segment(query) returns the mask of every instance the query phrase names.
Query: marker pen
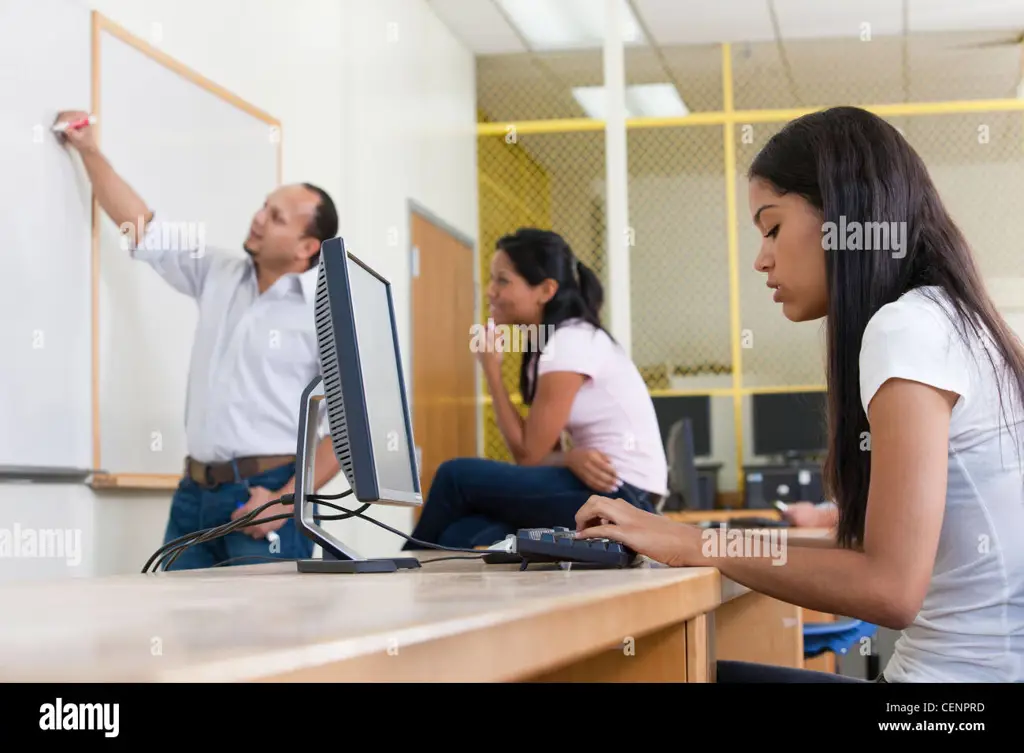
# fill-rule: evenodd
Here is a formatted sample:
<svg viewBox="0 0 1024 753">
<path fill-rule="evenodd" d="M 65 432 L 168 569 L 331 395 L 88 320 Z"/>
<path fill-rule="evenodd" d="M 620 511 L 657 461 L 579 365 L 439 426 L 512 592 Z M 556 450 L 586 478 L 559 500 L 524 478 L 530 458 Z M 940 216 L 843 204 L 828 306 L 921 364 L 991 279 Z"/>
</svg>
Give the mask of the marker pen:
<svg viewBox="0 0 1024 753">
<path fill-rule="evenodd" d="M 71 129 L 79 129 L 96 123 L 97 119 L 95 115 L 89 115 L 88 117 L 73 121 L 54 124 L 52 128 L 53 132 L 65 132 Z"/>
</svg>

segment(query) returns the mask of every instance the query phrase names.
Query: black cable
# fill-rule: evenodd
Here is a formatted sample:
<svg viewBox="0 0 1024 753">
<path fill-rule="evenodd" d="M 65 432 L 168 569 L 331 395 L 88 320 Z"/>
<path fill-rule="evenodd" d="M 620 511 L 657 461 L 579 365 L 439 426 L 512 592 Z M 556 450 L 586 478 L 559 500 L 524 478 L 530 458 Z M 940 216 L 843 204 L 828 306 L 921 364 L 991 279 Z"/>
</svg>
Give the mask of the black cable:
<svg viewBox="0 0 1024 753">
<path fill-rule="evenodd" d="M 240 555 L 216 563 L 211 567 L 218 567 L 227 565 L 228 563 L 240 560 L 252 559 L 265 560 L 276 562 L 293 562 L 298 561 L 294 558 L 286 558 L 276 557 L 269 555 Z"/>
<path fill-rule="evenodd" d="M 163 564 L 165 571 L 170 563 L 182 551 L 193 545 L 227 533 L 238 527 L 251 524 L 253 517 L 266 508 L 277 504 L 287 496 L 266 503 L 256 510 L 250 512 L 238 519 L 212 528 L 204 529 L 185 535 L 163 545 L 149 559 L 143 569 L 143 573 L 147 572 L 152 564 L 157 560 L 157 570 Z M 166 564 L 164 561 L 172 551 L 176 553 Z"/>
<path fill-rule="evenodd" d="M 362 514 L 362 511 L 351 511 L 338 505 L 322 501 L 314 495 L 309 498 L 333 509 L 339 510 L 368 521 L 405 539 L 410 542 L 427 548 L 445 551 L 460 552 L 466 552 L 481 555 L 485 553 L 478 549 L 472 548 L 468 548 L 448 547 L 416 539 L 366 515 Z"/>
<path fill-rule="evenodd" d="M 307 499 L 320 499 L 324 500 L 335 499 L 340 499 L 352 494 L 352 490 L 350 489 L 343 492 L 331 495 L 307 494 Z M 284 495 L 287 496 L 294 496 L 292 495 Z"/>
<path fill-rule="evenodd" d="M 263 518 L 253 519 L 253 516 L 258 515 L 263 509 L 279 503 L 275 500 L 263 505 L 238 519 L 214 528 L 202 531 L 191 540 L 175 547 L 161 557 L 157 564 L 157 568 L 162 567 L 166 571 L 181 554 L 191 546 L 223 536 L 242 528 L 256 525 L 270 521 L 293 518 L 293 513 L 283 513 Z M 313 516 L 318 520 L 342 520 L 352 517 L 352 513 L 340 515 L 323 515 Z M 368 508 L 370 504 L 365 504 L 360 510 Z"/>
<path fill-rule="evenodd" d="M 224 536 L 239 529 L 271 521 L 294 517 L 292 513 L 278 514 L 266 518 L 254 519 L 259 513 L 271 506 L 294 504 L 294 494 L 287 494 L 266 503 L 239 518 L 228 523 L 186 535 L 165 544 L 150 557 L 142 571 L 146 574 L 156 561 L 155 569 L 167 570 L 180 555 L 191 546 Z M 351 489 L 336 495 L 307 495 L 307 500 L 339 511 L 341 515 L 314 515 L 315 520 L 342 520 L 354 517 L 359 517 L 424 548 L 473 554 L 473 557 L 447 557 L 430 559 L 426 562 L 452 559 L 476 559 L 484 556 L 491 551 L 472 548 L 448 547 L 416 539 L 363 513 L 371 504 L 365 503 L 357 510 L 350 510 L 326 500 L 343 498 L 353 493 Z M 271 558 L 277 561 L 285 561 L 284 558 Z"/>
<path fill-rule="evenodd" d="M 481 551 L 476 555 L 455 555 L 438 557 L 425 560 L 420 560 L 421 564 L 425 564 L 435 562 L 451 560 L 472 560 L 479 559 L 490 553 Z"/>
<path fill-rule="evenodd" d="M 177 557 L 183 551 L 193 545 L 225 535 L 240 528 L 273 520 L 292 517 L 293 512 L 255 521 L 254 517 L 267 508 L 279 504 L 294 504 L 294 494 L 287 494 L 268 502 L 238 519 L 214 527 L 193 532 L 177 538 L 163 545 L 152 555 L 144 566 L 142 572 L 147 573 L 156 561 L 155 569 L 166 569 Z M 332 516 L 313 516 L 319 520 L 343 520 L 353 516 L 350 514 Z M 353 493 L 351 489 L 339 494 L 326 496 L 325 499 L 343 498 Z M 369 504 L 360 509 L 367 509 Z"/>
<path fill-rule="evenodd" d="M 163 556 L 166 561 L 162 568 L 166 571 L 189 547 L 226 535 L 241 528 L 257 525 L 265 522 L 293 518 L 293 513 L 282 513 L 265 518 L 251 519 L 252 515 L 277 502 L 266 504 L 242 517 L 222 526 L 223 530 L 213 529 L 202 534 L 195 539 L 177 547 Z"/>
<path fill-rule="evenodd" d="M 447 551 L 472 553 L 433 558 L 421 561 L 421 564 L 440 561 L 463 559 L 479 559 L 489 554 L 491 550 L 465 549 L 441 546 L 420 541 L 399 532 L 380 522 L 361 514 L 361 510 L 370 506 L 366 504 L 359 511 L 348 511 L 340 515 L 316 516 L 322 520 L 338 520 L 358 516 L 368 520 L 415 543 L 420 543 L 431 548 Z M 172 551 L 165 554 L 160 560 L 165 560 L 170 557 L 163 566 L 164 571 L 168 569 L 182 552 L 194 544 L 224 535 L 236 529 L 269 521 L 292 517 L 291 513 L 276 515 L 244 523 L 244 517 L 218 528 L 224 528 L 225 532 L 215 535 L 209 533 L 218 529 L 210 529 L 196 541 L 175 547 Z M 295 559 L 258 555 L 244 555 L 223 561 L 226 562 L 249 557 L 262 558 L 273 561 L 295 561 Z M 338 509 L 345 509 L 329 503 L 319 502 L 326 506 Z M 162 563 L 157 564 L 158 569 Z"/>
<path fill-rule="evenodd" d="M 290 558 L 276 557 L 269 555 L 240 555 L 216 563 L 211 567 L 220 567 L 236 561 L 243 560 L 254 559 L 273 562 L 296 562 L 297 558 Z M 469 560 L 478 559 L 486 554 L 481 552 L 480 556 L 464 555 L 456 555 L 433 558 L 425 560 L 420 560 L 421 564 L 450 560 L 458 560 L 465 559 Z"/>
</svg>

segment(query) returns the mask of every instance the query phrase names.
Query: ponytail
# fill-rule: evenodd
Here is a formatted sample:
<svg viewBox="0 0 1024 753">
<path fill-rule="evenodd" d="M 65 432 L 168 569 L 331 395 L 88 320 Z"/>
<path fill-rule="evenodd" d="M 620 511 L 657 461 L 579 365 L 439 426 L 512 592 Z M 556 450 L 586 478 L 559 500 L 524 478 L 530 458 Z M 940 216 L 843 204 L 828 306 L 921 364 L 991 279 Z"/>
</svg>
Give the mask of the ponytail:
<svg viewBox="0 0 1024 753">
<path fill-rule="evenodd" d="M 596 274 L 581 261 L 576 260 L 576 270 L 580 297 L 584 308 L 582 318 L 597 328 L 601 329 L 600 314 L 604 298 L 603 288 Z"/>
</svg>

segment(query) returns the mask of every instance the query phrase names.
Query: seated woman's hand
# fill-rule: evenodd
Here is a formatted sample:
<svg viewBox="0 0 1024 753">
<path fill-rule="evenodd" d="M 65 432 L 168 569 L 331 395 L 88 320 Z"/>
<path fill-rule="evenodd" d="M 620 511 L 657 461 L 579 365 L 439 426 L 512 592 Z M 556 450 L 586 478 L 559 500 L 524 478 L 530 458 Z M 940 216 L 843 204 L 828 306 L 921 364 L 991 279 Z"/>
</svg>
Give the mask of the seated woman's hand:
<svg viewBox="0 0 1024 753">
<path fill-rule="evenodd" d="M 475 348 L 477 359 L 484 368 L 500 369 L 504 351 L 507 345 L 503 332 L 495 327 L 493 322 L 489 322 L 486 326 L 483 346 Z"/>
<path fill-rule="evenodd" d="M 821 507 L 809 502 L 797 502 L 788 505 L 782 513 L 782 518 L 795 527 L 829 528 L 834 527 L 836 523 L 834 511 L 827 507 Z"/>
<path fill-rule="evenodd" d="M 700 564 L 701 552 L 701 537 L 698 528 L 673 521 L 663 516 L 642 510 L 621 499 L 612 499 L 596 495 L 589 498 L 576 514 L 577 538 L 607 538 L 624 544 L 639 554 L 666 565 L 676 567 Z"/>
<path fill-rule="evenodd" d="M 567 453 L 565 462 L 567 467 L 585 484 L 591 489 L 610 492 L 614 492 L 620 485 L 616 471 L 609 458 L 603 452 L 593 449 L 574 448 Z"/>
</svg>

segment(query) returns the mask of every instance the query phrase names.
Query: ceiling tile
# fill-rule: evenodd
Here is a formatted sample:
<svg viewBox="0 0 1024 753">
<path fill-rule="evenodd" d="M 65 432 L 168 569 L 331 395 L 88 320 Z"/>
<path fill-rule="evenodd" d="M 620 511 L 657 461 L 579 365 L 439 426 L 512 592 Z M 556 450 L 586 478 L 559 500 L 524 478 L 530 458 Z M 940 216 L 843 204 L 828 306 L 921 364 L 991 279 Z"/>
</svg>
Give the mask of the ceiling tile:
<svg viewBox="0 0 1024 753">
<path fill-rule="evenodd" d="M 524 52 L 525 48 L 517 35 L 491 0 L 428 0 L 429 5 L 455 36 L 473 52 L 480 55 L 500 54 Z"/>
<path fill-rule="evenodd" d="M 903 34 L 902 3 L 897 0 L 812 0 L 774 0 L 775 7 L 782 39 L 833 38 L 843 37 L 866 41 L 879 37 Z"/>
<path fill-rule="evenodd" d="M 872 38 L 903 34 L 903 0 L 721 0 L 632 0 L 635 10 L 658 45 L 756 42 L 774 39 L 768 6 L 774 4 L 783 39 L 838 38 L 860 39 L 863 24 L 869 24 Z M 909 33 L 944 31 L 1005 30 L 1008 36 L 1024 31 L 1024 0 L 907 0 Z M 477 54 L 497 54 L 523 52 L 523 45 L 492 0 L 426 0 L 435 12 L 460 40 Z"/>
<path fill-rule="evenodd" d="M 726 2 L 706 0 L 633 0 L 637 13 L 657 44 L 662 45 L 757 41 L 774 38 L 766 0 L 730 0 Z"/>
<path fill-rule="evenodd" d="M 605 0 L 480 0 L 499 7 L 512 26 L 518 29 L 527 46 L 538 52 L 563 52 L 575 50 L 602 50 L 608 24 L 604 10 Z M 635 48 L 648 44 L 642 32 L 635 24 L 628 0 L 615 0 L 620 9 L 624 43 L 627 48 Z"/>
<path fill-rule="evenodd" d="M 971 31 L 1004 29 L 1012 33 L 1024 30 L 1024 0 L 921 0 L 908 0 L 909 25 L 911 32 L 924 32 L 954 30 Z"/>
</svg>

